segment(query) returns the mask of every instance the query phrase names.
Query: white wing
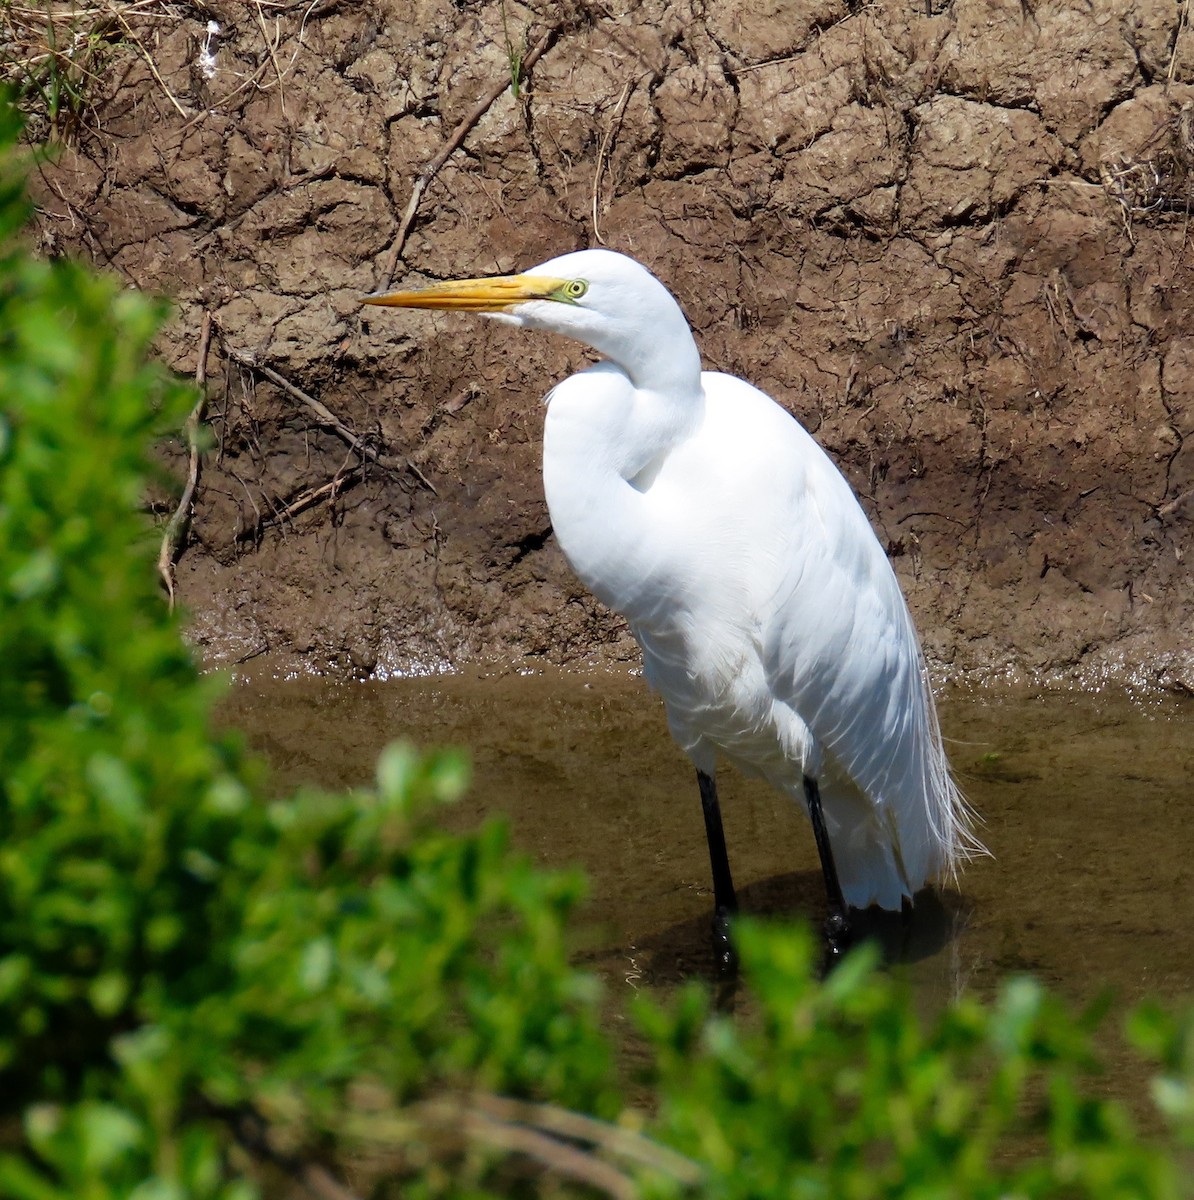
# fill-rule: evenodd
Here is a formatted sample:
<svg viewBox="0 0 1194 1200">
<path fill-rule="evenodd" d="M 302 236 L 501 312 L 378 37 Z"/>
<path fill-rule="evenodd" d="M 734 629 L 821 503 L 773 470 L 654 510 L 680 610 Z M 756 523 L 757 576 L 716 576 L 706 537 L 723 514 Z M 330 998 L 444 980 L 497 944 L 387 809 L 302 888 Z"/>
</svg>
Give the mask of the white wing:
<svg viewBox="0 0 1194 1200">
<path fill-rule="evenodd" d="M 859 906 L 873 902 L 892 908 L 935 875 L 952 871 L 970 844 L 965 805 L 949 774 L 917 634 L 893 569 L 854 494 L 832 461 L 797 422 L 790 420 L 782 454 L 795 464 L 796 489 L 787 494 L 785 515 L 790 524 L 784 567 L 763 637 L 763 664 L 773 695 L 788 705 L 807 727 L 822 761 L 809 764 L 818 777 L 848 901 Z M 732 380 L 731 395 L 746 386 Z"/>
<path fill-rule="evenodd" d="M 937 874 L 952 871 L 971 845 L 966 808 L 949 773 L 915 628 L 892 567 L 850 487 L 829 458 L 800 425 L 760 391 L 732 376 L 705 375 L 708 410 L 702 440 L 722 463 L 713 487 L 721 518 L 705 517 L 712 529 L 711 546 L 731 585 L 720 593 L 723 610 L 737 599 L 759 618 L 758 651 L 769 695 L 792 712 L 797 732 L 787 740 L 801 743 L 800 725 L 811 735 L 801 768 L 818 778 L 847 900 L 858 907 L 873 902 L 892 908 Z M 749 596 L 734 596 L 745 582 Z M 787 788 L 799 795 L 796 779 Z"/>
</svg>

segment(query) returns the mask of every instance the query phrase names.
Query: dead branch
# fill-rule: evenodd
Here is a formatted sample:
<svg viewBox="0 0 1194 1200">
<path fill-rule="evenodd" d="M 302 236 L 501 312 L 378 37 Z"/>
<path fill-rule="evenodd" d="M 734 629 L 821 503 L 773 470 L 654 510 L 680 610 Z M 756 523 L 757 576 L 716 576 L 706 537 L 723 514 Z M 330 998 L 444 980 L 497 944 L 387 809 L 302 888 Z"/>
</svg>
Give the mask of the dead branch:
<svg viewBox="0 0 1194 1200">
<path fill-rule="evenodd" d="M 465 1111 L 456 1115 L 466 1136 L 508 1153 L 520 1153 L 532 1158 L 549 1172 L 587 1185 L 617 1200 L 635 1200 L 639 1193 L 632 1179 L 621 1171 L 590 1153 L 529 1127 L 505 1122 L 476 1111 Z"/>
<path fill-rule="evenodd" d="M 595 240 L 601 245 L 606 245 L 599 231 L 599 213 L 600 185 L 612 139 L 619 128 L 635 81 L 631 80 L 626 83 L 612 113 L 598 153 L 592 190 L 592 221 Z"/>
<path fill-rule="evenodd" d="M 326 406 L 295 385 L 275 370 L 257 361 L 256 357 L 231 345 L 221 331 L 221 336 L 225 351 L 229 358 L 270 381 L 308 408 L 320 425 L 336 434 L 360 456 L 387 470 L 408 471 L 433 495 L 438 495 L 438 491 L 409 458 L 384 455 L 353 432 Z"/>
<path fill-rule="evenodd" d="M 633 1131 L 552 1105 L 515 1100 L 487 1093 L 433 1098 L 396 1113 L 357 1113 L 350 1121 L 350 1134 L 364 1143 L 393 1146 L 433 1134 L 449 1138 L 440 1151 L 449 1153 L 473 1141 L 510 1155 L 521 1155 L 551 1174 L 579 1183 L 615 1200 L 634 1200 L 640 1193 L 631 1175 L 609 1159 L 616 1159 L 650 1168 L 689 1190 L 699 1188 L 704 1181 L 704 1170 L 694 1161 Z"/>
<path fill-rule="evenodd" d="M 1156 509 L 1158 514 L 1161 518 L 1168 518 L 1177 515 L 1182 508 L 1194 500 L 1194 489 L 1190 489 Z"/>
<path fill-rule="evenodd" d="M 375 291 L 385 291 L 391 287 L 398 261 L 401 257 L 424 193 L 439 171 L 451 156 L 462 144 L 467 135 L 511 84 L 510 77 L 505 77 L 495 83 L 455 127 L 450 137 L 419 173 L 415 180 L 398 230 L 387 257 Z M 553 44 L 562 28 L 562 24 L 556 24 L 546 30 L 524 56 L 519 67 L 522 73 L 529 71 L 546 50 Z"/>
<path fill-rule="evenodd" d="M 266 50 L 268 58 L 273 66 L 277 82 L 280 109 L 284 118 L 287 114 L 285 107 L 284 80 L 284 72 L 277 56 L 277 52 L 281 39 L 280 27 L 275 23 L 275 34 L 272 39 L 267 29 L 260 2 L 254 10 Z"/>
<path fill-rule="evenodd" d="M 491 1117 L 532 1127 L 544 1133 L 591 1145 L 604 1151 L 657 1170 L 684 1186 L 696 1188 L 704 1181 L 704 1170 L 691 1159 L 634 1131 L 555 1105 L 513 1099 L 489 1093 L 477 1093 L 472 1096 L 473 1105 Z"/>
<path fill-rule="evenodd" d="M 1191 5 L 1190 0 L 1184 0 L 1176 32 L 1174 36 L 1173 46 L 1166 74 L 1165 90 L 1168 93 L 1172 87 L 1175 77 L 1176 64 L 1183 33 L 1190 20 L 1190 11 Z"/>
<path fill-rule="evenodd" d="M 188 475 L 180 500 L 165 529 L 158 559 L 158 568 L 168 592 L 170 611 L 175 607 L 175 580 L 174 565 L 179 555 L 182 542 L 190 526 L 192 505 L 198 484 L 201 460 L 198 431 L 206 411 L 206 366 L 212 328 L 211 314 L 205 310 L 202 319 L 195 376 L 198 398 L 184 425 L 184 431 L 188 447 Z"/>
<path fill-rule="evenodd" d="M 346 468 L 342 467 L 333 477 L 324 484 L 304 490 L 291 500 L 282 509 L 277 509 L 264 516 L 258 512 L 257 527 L 253 530 L 245 530 L 240 536 L 246 539 L 251 537 L 255 540 L 266 527 L 282 524 L 324 500 L 333 502 L 345 491 L 360 481 L 362 474 L 359 464 Z"/>
<path fill-rule="evenodd" d="M 318 1163 L 297 1158 L 278 1149 L 274 1144 L 268 1123 L 260 1114 L 250 1109 L 234 1110 L 221 1106 L 209 1104 L 215 1115 L 225 1121 L 234 1137 L 241 1147 L 258 1160 L 267 1162 L 281 1169 L 317 1200 L 358 1200 L 357 1194 L 344 1185 L 325 1167 Z"/>
<path fill-rule="evenodd" d="M 696 1191 L 706 1182 L 703 1168 L 691 1159 L 634 1131 L 553 1105 L 511 1099 L 487 1093 L 442 1096 L 389 1112 L 356 1111 L 348 1115 L 346 1130 L 351 1141 L 394 1149 L 431 1136 L 448 1138 L 432 1153 L 453 1155 L 478 1142 L 504 1154 L 522 1156 L 557 1177 L 575 1182 L 615 1200 L 635 1200 L 640 1190 L 631 1175 L 607 1159 L 615 1157 L 662 1174 L 686 1191 Z M 319 1200 L 357 1200 L 353 1193 L 322 1165 L 278 1148 L 268 1120 L 253 1107 L 227 1108 L 205 1098 L 206 1107 L 226 1124 L 235 1140 L 256 1159 L 275 1164 Z"/>
</svg>

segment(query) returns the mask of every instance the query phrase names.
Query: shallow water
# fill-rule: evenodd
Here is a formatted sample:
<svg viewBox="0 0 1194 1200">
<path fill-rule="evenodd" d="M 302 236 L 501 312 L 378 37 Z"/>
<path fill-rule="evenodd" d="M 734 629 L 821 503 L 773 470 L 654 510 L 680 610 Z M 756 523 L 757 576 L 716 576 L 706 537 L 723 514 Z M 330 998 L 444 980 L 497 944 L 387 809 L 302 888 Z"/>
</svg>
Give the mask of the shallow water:
<svg viewBox="0 0 1194 1200">
<path fill-rule="evenodd" d="M 966 986 L 987 993 L 1008 972 L 1030 971 L 1077 1001 L 1111 988 L 1124 1003 L 1149 993 L 1176 998 L 1194 991 L 1194 832 L 1188 818 L 1194 769 L 1194 704 L 1176 701 L 1137 703 L 1126 698 L 1052 693 L 1016 696 L 947 690 L 941 704 L 942 721 L 958 780 L 985 823 L 980 832 L 994 857 L 975 861 L 938 902 L 919 902 L 910 927 L 891 920 L 881 928 L 887 953 L 929 1007 Z M 578 865 L 590 876 L 590 896 L 577 929 L 578 954 L 620 990 L 711 973 L 709 869 L 694 773 L 667 735 L 661 704 L 638 677 L 555 673 L 530 675 L 452 675 L 374 683 L 254 679 L 237 683 L 222 712 L 272 764 L 279 789 L 305 781 L 331 787 L 368 784 L 379 749 L 392 739 L 469 747 L 475 764 L 473 792 L 449 817 L 460 827 L 497 813 L 508 817 L 516 844 L 547 866 Z M 803 813 L 763 784 L 723 770 L 719 778 L 727 837 L 741 908 L 752 913 L 823 918 L 826 906 L 811 832 Z"/>
</svg>

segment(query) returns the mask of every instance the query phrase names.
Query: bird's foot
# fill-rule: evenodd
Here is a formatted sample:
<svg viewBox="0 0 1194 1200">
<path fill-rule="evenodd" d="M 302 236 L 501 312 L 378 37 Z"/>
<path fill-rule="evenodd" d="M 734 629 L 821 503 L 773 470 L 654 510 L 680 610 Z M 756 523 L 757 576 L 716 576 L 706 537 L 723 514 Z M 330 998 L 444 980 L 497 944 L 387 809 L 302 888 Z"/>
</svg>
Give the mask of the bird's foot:
<svg viewBox="0 0 1194 1200">
<path fill-rule="evenodd" d="M 739 959 L 730 934 L 730 924 L 735 911 L 725 907 L 718 907 L 715 911 L 712 923 L 712 944 L 714 959 L 719 974 L 724 977 L 734 976 L 738 973 Z"/>
<path fill-rule="evenodd" d="M 835 909 L 831 911 L 823 926 L 825 944 L 826 963 L 829 967 L 839 960 L 852 943 L 853 937 L 853 930 L 845 911 Z"/>
</svg>

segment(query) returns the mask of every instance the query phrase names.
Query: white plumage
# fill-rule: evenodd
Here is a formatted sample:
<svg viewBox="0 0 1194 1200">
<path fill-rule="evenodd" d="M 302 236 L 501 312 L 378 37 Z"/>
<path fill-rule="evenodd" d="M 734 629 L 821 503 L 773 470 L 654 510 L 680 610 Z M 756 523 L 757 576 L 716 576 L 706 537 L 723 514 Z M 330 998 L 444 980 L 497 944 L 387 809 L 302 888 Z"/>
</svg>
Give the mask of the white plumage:
<svg viewBox="0 0 1194 1200">
<path fill-rule="evenodd" d="M 824 452 L 790 415 L 758 389 L 726 374 L 703 372 L 689 325 L 671 294 L 641 264 L 607 250 L 588 250 L 557 257 L 521 276 L 461 281 L 369 298 L 369 303 L 481 311 L 522 326 L 559 332 L 596 348 L 605 360 L 559 383 L 547 397 L 543 479 L 555 534 L 575 573 L 598 598 L 625 617 L 642 648 L 646 678 L 664 699 L 672 734 L 711 786 L 719 753 L 797 799 L 816 800 L 804 780 L 817 781 L 844 901 L 851 906 L 897 908 L 932 878 L 951 873 L 974 848 L 967 809 L 950 775 L 915 628 L 890 564 L 849 486 Z M 727 863 L 719 908 L 734 909 Z"/>
</svg>

